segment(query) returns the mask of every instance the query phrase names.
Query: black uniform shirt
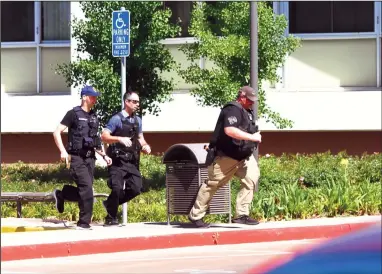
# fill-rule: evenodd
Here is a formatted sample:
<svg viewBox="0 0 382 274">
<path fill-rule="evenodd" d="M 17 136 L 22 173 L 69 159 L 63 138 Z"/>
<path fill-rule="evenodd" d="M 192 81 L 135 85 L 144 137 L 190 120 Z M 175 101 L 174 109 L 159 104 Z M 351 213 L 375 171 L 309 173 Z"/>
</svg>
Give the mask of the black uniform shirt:
<svg viewBox="0 0 382 274">
<path fill-rule="evenodd" d="M 222 110 L 223 118 L 223 126 L 224 128 L 229 127 L 234 127 L 238 128 L 242 123 L 242 113 L 240 109 L 238 107 L 234 106 L 228 106 Z"/>
<path fill-rule="evenodd" d="M 76 126 L 76 123 L 77 115 L 76 115 L 74 110 L 72 109 L 66 113 L 61 122 L 61 124 L 67 127 L 68 127 L 68 132 L 69 136 L 71 134 L 71 130 Z M 81 108 L 81 110 L 84 114 L 84 115 L 88 120 L 89 122 L 90 118 L 90 117 L 93 112 L 94 111 L 90 111 L 89 113 L 85 111 Z M 95 148 L 99 150 L 102 148 L 100 147 Z"/>
<path fill-rule="evenodd" d="M 230 105 L 224 108 L 220 114 L 218 123 L 222 123 L 223 127 L 220 132 L 216 146 L 218 150 L 219 150 L 228 156 L 235 159 L 240 160 L 243 158 L 242 153 L 237 149 L 243 141 L 229 137 L 224 131 L 224 128 L 231 127 L 239 128 L 243 126 L 247 122 L 243 120 L 243 114 L 241 109 L 235 106 Z"/>
</svg>

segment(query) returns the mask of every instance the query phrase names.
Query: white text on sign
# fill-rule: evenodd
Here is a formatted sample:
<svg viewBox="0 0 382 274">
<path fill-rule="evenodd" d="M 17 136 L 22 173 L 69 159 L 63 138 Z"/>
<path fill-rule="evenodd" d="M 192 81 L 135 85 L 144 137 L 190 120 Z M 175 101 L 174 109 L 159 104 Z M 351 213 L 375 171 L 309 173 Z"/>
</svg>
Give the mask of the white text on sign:
<svg viewBox="0 0 382 274">
<path fill-rule="evenodd" d="M 127 44 L 115 45 L 114 49 L 121 49 L 121 50 L 129 48 L 126 46 L 129 44 L 125 43 Z"/>
<path fill-rule="evenodd" d="M 113 29 L 113 35 L 129 35 L 129 30 L 127 29 Z"/>
<path fill-rule="evenodd" d="M 126 39 L 127 38 L 122 36 L 122 37 L 117 36 L 115 39 L 117 41 L 114 43 L 127 43 L 127 41 L 125 41 L 129 39 Z"/>
</svg>

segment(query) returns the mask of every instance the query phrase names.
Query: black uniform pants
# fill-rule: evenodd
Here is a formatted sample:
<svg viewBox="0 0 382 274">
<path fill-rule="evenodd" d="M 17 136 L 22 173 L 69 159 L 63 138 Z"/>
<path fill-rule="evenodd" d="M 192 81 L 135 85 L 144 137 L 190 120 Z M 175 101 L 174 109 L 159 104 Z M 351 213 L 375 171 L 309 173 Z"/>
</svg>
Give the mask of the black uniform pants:
<svg viewBox="0 0 382 274">
<path fill-rule="evenodd" d="M 92 157 L 88 158 L 84 158 L 80 156 L 75 155 L 71 155 L 71 160 L 70 173 L 77 186 L 77 187 L 70 185 L 64 185 L 62 190 L 62 194 L 64 199 L 70 201 L 77 202 L 80 210 L 79 215 L 79 219 L 78 224 L 90 224 L 93 212 L 93 205 L 94 201 L 93 190 L 93 183 L 95 163 L 95 158 Z"/>
<path fill-rule="evenodd" d="M 113 159 L 113 164 L 108 167 L 109 179 L 108 185 L 111 189 L 111 192 L 106 201 L 107 211 L 111 216 L 112 218 L 116 218 L 118 210 L 118 206 L 129 201 L 140 194 L 142 190 L 142 180 L 141 175 L 139 171 L 136 166 L 128 162 L 118 159 Z M 125 182 L 125 190 L 123 188 Z"/>
</svg>

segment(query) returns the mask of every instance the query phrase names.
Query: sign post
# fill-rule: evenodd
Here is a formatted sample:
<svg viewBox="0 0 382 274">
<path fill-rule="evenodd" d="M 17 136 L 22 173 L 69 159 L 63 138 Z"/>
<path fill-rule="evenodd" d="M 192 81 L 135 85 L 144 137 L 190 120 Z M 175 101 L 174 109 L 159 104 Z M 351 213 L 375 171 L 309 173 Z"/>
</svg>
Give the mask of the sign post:
<svg viewBox="0 0 382 274">
<path fill-rule="evenodd" d="M 255 91 L 256 96 L 258 99 L 258 18 L 257 1 L 250 1 L 250 82 L 251 86 Z M 258 102 L 253 104 L 254 120 L 256 121 L 256 125 L 258 125 Z M 254 152 L 254 156 L 258 162 L 258 155 L 260 144 L 258 144 L 257 148 Z"/>
<path fill-rule="evenodd" d="M 123 6 L 120 11 L 112 11 L 112 56 L 121 58 L 121 101 L 122 111 L 124 108 L 124 103 L 123 96 L 126 91 L 126 59 L 130 54 L 130 11 L 126 10 Z M 127 203 L 122 204 L 123 214 L 123 225 L 127 225 Z"/>
</svg>

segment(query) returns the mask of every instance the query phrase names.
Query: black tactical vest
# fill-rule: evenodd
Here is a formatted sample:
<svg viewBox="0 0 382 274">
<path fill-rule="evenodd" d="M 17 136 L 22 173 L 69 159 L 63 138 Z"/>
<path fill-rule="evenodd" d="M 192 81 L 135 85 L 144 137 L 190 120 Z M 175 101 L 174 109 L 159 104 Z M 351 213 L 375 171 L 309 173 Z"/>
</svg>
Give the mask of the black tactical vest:
<svg viewBox="0 0 382 274">
<path fill-rule="evenodd" d="M 223 109 L 229 106 L 234 106 L 240 109 L 242 116 L 242 121 L 238 128 L 243 131 L 252 134 L 257 131 L 257 127 L 254 119 L 252 110 L 247 110 L 242 107 L 242 105 L 235 101 L 228 103 L 223 107 L 213 134 L 213 138 L 211 139 L 209 147 L 216 147 L 216 150 L 222 152 L 226 155 L 230 157 L 235 159 L 240 160 L 244 159 L 251 155 L 256 147 L 257 147 L 257 143 L 250 141 L 240 140 L 234 139 L 228 136 L 224 132 L 224 120 Z"/>
<path fill-rule="evenodd" d="M 118 128 L 112 136 L 131 137 L 132 144 L 129 148 L 120 143 L 116 143 L 112 144 L 108 147 L 108 153 L 112 158 L 119 156 L 122 158 L 127 156 L 126 160 L 136 160 L 139 158 L 139 154 L 141 146 L 138 140 L 139 130 L 139 126 L 138 119 L 134 114 L 133 118 L 133 122 L 130 121 L 130 117 L 125 118 L 121 112 L 117 114 L 120 118 L 122 123 L 122 128 Z"/>
<path fill-rule="evenodd" d="M 78 106 L 73 108 L 76 117 L 74 126 L 70 129 L 68 139 L 68 152 L 76 153 L 82 150 L 94 150 L 95 147 L 100 147 L 101 143 L 98 133 L 99 122 L 94 112 L 92 111 L 87 115 L 80 106 Z"/>
</svg>

